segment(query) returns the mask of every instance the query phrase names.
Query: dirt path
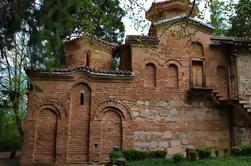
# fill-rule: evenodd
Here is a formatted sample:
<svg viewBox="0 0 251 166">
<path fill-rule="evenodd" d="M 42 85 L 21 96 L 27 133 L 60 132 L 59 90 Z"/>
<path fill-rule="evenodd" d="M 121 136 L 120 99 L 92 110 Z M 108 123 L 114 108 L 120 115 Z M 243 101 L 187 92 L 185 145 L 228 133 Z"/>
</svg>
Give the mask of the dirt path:
<svg viewBox="0 0 251 166">
<path fill-rule="evenodd" d="M 18 158 L 14 159 L 10 159 L 8 158 L 9 156 L 9 152 L 0 152 L 0 166 L 18 166 L 20 165 L 19 161 L 21 156 L 21 153 L 19 152 L 17 152 L 16 157 Z"/>
</svg>

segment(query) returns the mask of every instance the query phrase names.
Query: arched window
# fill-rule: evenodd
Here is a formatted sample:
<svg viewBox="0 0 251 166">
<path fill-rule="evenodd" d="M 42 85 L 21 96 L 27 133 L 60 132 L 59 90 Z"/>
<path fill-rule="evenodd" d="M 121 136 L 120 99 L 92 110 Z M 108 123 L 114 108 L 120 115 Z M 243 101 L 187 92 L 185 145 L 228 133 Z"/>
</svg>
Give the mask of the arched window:
<svg viewBox="0 0 251 166">
<path fill-rule="evenodd" d="M 196 41 L 197 42 L 193 42 L 187 47 L 186 52 L 190 57 L 195 58 L 200 58 L 204 56 L 204 49 L 202 44 L 201 43 Z"/>
<path fill-rule="evenodd" d="M 150 63 L 148 63 L 147 65 L 146 63 L 145 70 L 144 85 L 146 87 L 156 87 L 156 68 L 154 64 Z"/>
<path fill-rule="evenodd" d="M 86 56 L 86 66 L 88 66 L 89 68 L 90 64 L 90 51 L 87 51 Z"/>
<path fill-rule="evenodd" d="M 84 93 L 82 91 L 80 94 L 80 105 L 84 105 Z"/>
<path fill-rule="evenodd" d="M 179 84 L 178 75 L 178 67 L 174 64 L 170 64 L 168 67 L 168 87 L 177 88 L 178 88 Z"/>
</svg>

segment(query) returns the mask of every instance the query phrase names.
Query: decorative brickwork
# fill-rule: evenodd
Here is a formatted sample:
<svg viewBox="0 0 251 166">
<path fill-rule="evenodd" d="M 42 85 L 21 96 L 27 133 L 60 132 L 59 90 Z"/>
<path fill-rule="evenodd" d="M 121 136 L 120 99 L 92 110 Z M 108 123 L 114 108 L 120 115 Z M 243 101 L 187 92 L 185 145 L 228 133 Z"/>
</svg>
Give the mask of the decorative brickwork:
<svg viewBox="0 0 251 166">
<path fill-rule="evenodd" d="M 24 125 L 24 140 L 22 166 L 45 163 L 50 165 L 97 164 L 110 161 L 109 154 L 113 148 L 127 149 L 132 148 L 147 150 L 166 150 L 169 157 L 176 153 L 185 153 L 187 148 L 207 147 L 224 149 L 237 144 L 251 143 L 251 133 L 250 129 L 251 119 L 251 98 L 250 53 L 244 49 L 251 41 L 229 38 L 211 37 L 212 27 L 198 22 L 193 18 L 189 18 L 191 25 L 187 31 L 197 31 L 191 38 L 177 39 L 170 31 L 166 31 L 161 38 L 158 38 L 164 28 L 174 21 L 182 21 L 182 17 L 163 20 L 153 23 L 151 28 L 156 32 L 151 34 L 157 36 L 128 36 L 125 45 L 120 46 L 92 38 L 88 35 L 88 40 L 84 37 L 66 43 L 67 60 L 68 66 L 62 69 L 43 69 L 27 68 L 26 72 L 32 83 L 28 98 L 28 113 Z M 180 3 L 169 2 L 157 3 L 158 11 L 168 18 L 175 14 L 176 10 L 175 5 L 181 5 L 179 9 L 184 9 L 184 5 Z M 130 71 L 110 71 L 113 53 L 120 54 L 121 58 L 121 68 Z M 89 59 L 90 67 L 86 66 L 86 52 L 90 53 Z M 178 30 L 181 24 L 175 24 L 170 30 Z M 98 52 L 93 52 L 93 45 L 100 46 Z M 151 17 L 151 8 L 148 13 L 148 17 Z M 159 20 L 162 18 L 149 18 L 155 20 Z M 234 45 L 237 41 L 241 46 Z M 165 9 L 172 10 L 165 13 Z M 229 48 L 227 51 L 225 45 Z"/>
</svg>

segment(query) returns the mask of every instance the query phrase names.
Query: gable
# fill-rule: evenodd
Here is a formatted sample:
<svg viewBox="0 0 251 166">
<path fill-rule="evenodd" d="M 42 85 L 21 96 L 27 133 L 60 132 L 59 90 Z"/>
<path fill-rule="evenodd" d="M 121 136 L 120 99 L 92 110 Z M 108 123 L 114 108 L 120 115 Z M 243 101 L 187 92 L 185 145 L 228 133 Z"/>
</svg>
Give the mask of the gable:
<svg viewBox="0 0 251 166">
<path fill-rule="evenodd" d="M 174 25 L 184 22 L 188 22 L 193 28 L 197 30 L 205 33 L 210 34 L 213 32 L 214 28 L 214 27 L 209 24 L 203 22 L 197 19 L 191 17 L 183 16 L 179 16 L 169 19 L 162 20 L 152 24 L 154 25 L 152 26 L 168 26 L 172 27 Z"/>
</svg>

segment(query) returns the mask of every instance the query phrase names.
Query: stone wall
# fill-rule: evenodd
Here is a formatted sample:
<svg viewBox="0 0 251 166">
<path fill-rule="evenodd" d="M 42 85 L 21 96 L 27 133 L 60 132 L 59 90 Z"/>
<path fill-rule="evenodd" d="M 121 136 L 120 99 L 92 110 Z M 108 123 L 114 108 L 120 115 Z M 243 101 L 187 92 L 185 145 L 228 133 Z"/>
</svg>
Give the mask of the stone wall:
<svg viewBox="0 0 251 166">
<path fill-rule="evenodd" d="M 239 88 L 238 86 L 239 92 L 240 99 L 241 98 L 247 99 L 251 104 L 251 53 L 246 50 L 242 50 L 238 53 L 237 58 L 237 62 L 238 82 Z"/>
<path fill-rule="evenodd" d="M 251 54 L 248 50 L 242 49 L 244 50 L 239 50 L 237 57 L 236 56 L 237 62 L 236 60 L 237 66 L 237 75 L 238 89 L 238 93 L 240 98 L 248 103 L 246 107 L 247 107 L 251 108 Z M 250 144 L 251 142 L 251 130 L 250 123 L 249 123 L 237 112 L 235 112 L 234 117 L 234 137 L 235 142 L 234 142 L 236 145 L 241 144 Z"/>
<path fill-rule="evenodd" d="M 200 97 L 200 99 L 193 100 L 190 104 L 180 101 L 172 101 L 148 100 L 144 101 L 138 100 L 134 108 L 132 108 L 134 117 L 137 124 L 137 129 L 134 133 L 134 142 L 133 147 L 147 150 L 152 149 L 166 149 L 169 155 L 182 152 L 185 152 L 186 148 L 193 147 L 195 148 L 200 147 L 215 147 L 223 149 L 229 146 L 229 134 L 228 115 L 227 111 L 215 108 L 212 103 L 208 102 L 206 98 Z"/>
</svg>

